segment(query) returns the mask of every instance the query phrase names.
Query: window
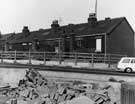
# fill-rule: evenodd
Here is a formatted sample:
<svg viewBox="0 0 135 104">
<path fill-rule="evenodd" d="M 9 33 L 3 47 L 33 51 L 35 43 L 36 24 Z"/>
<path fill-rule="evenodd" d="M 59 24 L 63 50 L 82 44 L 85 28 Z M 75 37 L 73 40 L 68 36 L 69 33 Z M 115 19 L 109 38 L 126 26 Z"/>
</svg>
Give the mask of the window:
<svg viewBox="0 0 135 104">
<path fill-rule="evenodd" d="M 94 51 L 98 52 L 101 52 L 102 50 L 102 39 L 96 39 L 96 50 Z"/>
<path fill-rule="evenodd" d="M 9 49 L 12 49 L 12 45 L 9 45 Z"/>
<path fill-rule="evenodd" d="M 130 59 L 123 59 L 122 63 L 129 63 L 130 61 Z"/>
<path fill-rule="evenodd" d="M 23 46 L 26 46 L 28 44 L 26 43 L 22 43 Z"/>
<path fill-rule="evenodd" d="M 80 38 L 78 38 L 76 39 L 77 43 L 77 47 L 81 48 L 82 46 L 82 40 L 84 39 Z"/>
<path fill-rule="evenodd" d="M 41 35 L 47 35 L 51 32 L 48 31 L 46 32 L 45 32 Z"/>
<path fill-rule="evenodd" d="M 133 59 L 132 58 L 131 63 L 135 63 L 135 59 Z"/>
<path fill-rule="evenodd" d="M 77 46 L 80 47 L 81 47 L 81 40 L 78 40 L 77 42 Z"/>
</svg>

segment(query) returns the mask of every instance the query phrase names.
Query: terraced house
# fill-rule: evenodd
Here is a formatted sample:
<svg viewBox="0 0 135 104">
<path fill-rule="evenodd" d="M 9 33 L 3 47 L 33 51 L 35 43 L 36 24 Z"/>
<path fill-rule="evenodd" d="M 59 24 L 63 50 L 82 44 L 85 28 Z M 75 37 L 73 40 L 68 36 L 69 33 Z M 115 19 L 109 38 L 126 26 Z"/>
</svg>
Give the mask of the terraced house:
<svg viewBox="0 0 135 104">
<path fill-rule="evenodd" d="M 64 26 L 60 26 L 57 20 L 53 21 L 51 25 L 51 28 L 47 29 L 42 29 L 35 31 L 30 31 L 27 26 L 24 26 L 24 27 L 21 33 L 17 33 L 5 34 L 1 39 L 2 43 L 0 47 L 1 47 L 1 50 L 6 50 L 30 51 L 28 50 L 37 51 L 41 51 L 62 52 L 73 52 L 94 53 L 108 53 L 121 54 L 125 54 L 129 56 L 133 56 L 134 54 L 134 32 L 132 28 L 125 17 L 115 18 L 113 19 L 109 18 L 105 18 L 105 20 L 97 20 L 97 19 L 94 13 L 90 14 L 89 13 L 88 22 L 86 23 L 75 24 L 71 24 Z"/>
</svg>

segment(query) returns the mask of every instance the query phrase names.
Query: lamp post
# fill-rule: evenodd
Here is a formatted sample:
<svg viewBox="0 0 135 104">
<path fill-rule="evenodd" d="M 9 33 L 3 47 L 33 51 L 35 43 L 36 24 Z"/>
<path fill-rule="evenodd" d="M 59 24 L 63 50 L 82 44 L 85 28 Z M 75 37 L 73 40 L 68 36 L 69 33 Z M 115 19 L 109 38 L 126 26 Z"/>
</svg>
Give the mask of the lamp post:
<svg viewBox="0 0 135 104">
<path fill-rule="evenodd" d="M 32 48 L 31 45 L 32 47 L 32 43 L 28 43 L 29 50 L 33 49 Z"/>
</svg>

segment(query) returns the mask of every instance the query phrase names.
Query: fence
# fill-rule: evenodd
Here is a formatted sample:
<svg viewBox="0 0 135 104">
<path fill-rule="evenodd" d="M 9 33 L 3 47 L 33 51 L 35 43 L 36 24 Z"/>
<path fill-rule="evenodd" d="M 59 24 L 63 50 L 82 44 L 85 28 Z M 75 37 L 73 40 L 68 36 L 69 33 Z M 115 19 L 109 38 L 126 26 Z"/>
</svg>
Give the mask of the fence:
<svg viewBox="0 0 135 104">
<path fill-rule="evenodd" d="M 69 52 L 71 53 L 67 52 L 63 52 L 59 53 L 53 52 L 34 52 L 28 51 L 30 52 L 18 51 L 2 51 L 0 52 L 1 62 L 4 62 L 5 59 L 12 60 L 14 60 L 14 64 L 15 62 L 16 64 L 17 60 L 28 60 L 28 63 L 31 64 L 32 64 L 31 61 L 34 60 L 38 60 L 43 61 L 43 64 L 46 64 L 47 61 L 55 61 L 59 62 L 60 65 L 63 61 L 68 60 L 72 61 L 75 65 L 78 65 L 76 64 L 80 62 L 84 62 L 91 63 L 93 66 L 94 64 L 95 63 L 103 63 L 108 64 L 109 67 L 111 64 L 115 64 L 119 61 L 121 57 L 125 57 L 125 55 L 111 54 L 107 54 L 91 53 L 85 53 Z"/>
<path fill-rule="evenodd" d="M 121 104 L 135 104 L 135 83 L 131 82 L 133 83 L 122 83 L 121 88 Z"/>
</svg>

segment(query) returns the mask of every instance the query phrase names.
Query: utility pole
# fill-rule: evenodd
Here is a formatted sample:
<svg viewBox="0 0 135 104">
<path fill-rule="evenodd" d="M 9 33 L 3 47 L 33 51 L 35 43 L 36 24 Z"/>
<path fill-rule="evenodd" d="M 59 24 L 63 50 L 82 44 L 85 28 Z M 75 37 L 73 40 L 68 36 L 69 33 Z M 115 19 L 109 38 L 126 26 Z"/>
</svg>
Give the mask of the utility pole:
<svg viewBox="0 0 135 104">
<path fill-rule="evenodd" d="M 95 13 L 97 19 L 97 0 L 95 2 Z"/>
</svg>

